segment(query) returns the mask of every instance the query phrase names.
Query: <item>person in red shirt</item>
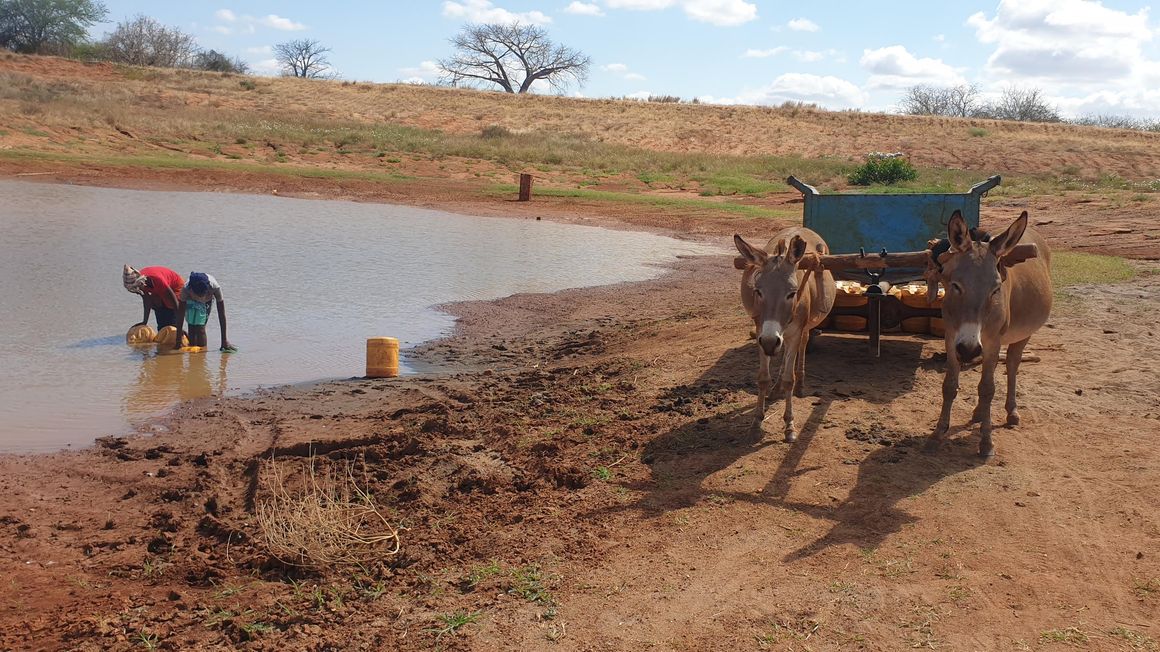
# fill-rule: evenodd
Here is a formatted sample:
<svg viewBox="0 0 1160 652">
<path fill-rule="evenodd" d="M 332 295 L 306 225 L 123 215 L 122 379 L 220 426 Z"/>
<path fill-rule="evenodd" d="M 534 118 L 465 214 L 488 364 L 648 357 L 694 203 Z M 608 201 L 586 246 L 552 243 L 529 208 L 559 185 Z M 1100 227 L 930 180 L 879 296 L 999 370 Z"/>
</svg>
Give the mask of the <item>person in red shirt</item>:
<svg viewBox="0 0 1160 652">
<path fill-rule="evenodd" d="M 137 326 L 147 324 L 151 310 L 155 315 L 158 331 L 167 326 L 179 327 L 177 314 L 180 303 L 179 296 L 185 283 L 181 275 L 168 268 L 157 266 L 147 267 L 137 270 L 126 264 L 123 269 L 123 284 L 126 290 L 141 295 L 144 313 L 142 321 Z"/>
</svg>

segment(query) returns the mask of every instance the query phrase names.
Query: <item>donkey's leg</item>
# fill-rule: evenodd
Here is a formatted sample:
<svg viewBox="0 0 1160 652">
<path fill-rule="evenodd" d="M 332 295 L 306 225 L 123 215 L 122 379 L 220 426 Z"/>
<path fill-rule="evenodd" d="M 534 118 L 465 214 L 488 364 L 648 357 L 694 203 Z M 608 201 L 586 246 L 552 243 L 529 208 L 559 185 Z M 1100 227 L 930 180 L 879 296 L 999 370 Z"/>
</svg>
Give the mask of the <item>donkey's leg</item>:
<svg viewBox="0 0 1160 652">
<path fill-rule="evenodd" d="M 947 330 L 945 340 L 945 344 L 947 364 L 942 385 L 942 405 L 940 415 L 933 432 L 928 443 L 928 448 L 937 448 L 949 428 L 952 408 L 959 389 L 960 364 L 952 340 L 952 332 Z"/>
<path fill-rule="evenodd" d="M 805 364 L 808 346 L 810 339 L 810 330 L 804 329 L 802 334 L 801 343 L 798 349 L 794 381 L 794 395 L 800 398 L 805 397 L 806 393 L 806 385 Z"/>
<path fill-rule="evenodd" d="M 757 377 L 758 389 L 757 403 L 753 425 L 753 430 L 760 430 L 765 417 L 766 401 L 771 387 L 770 368 L 770 356 L 766 355 L 763 349 L 758 345 L 758 375 Z"/>
<path fill-rule="evenodd" d="M 1009 428 L 1020 424 L 1020 418 L 1017 410 L 1016 387 L 1016 380 L 1024 349 L 1030 338 L 1008 345 L 1006 366 L 1007 374 L 1007 393 L 1005 405 L 1007 415 L 1006 424 Z"/>
<path fill-rule="evenodd" d="M 975 411 L 979 418 L 981 439 L 979 446 L 979 456 L 989 457 L 994 455 L 994 447 L 992 441 L 992 429 L 991 408 L 995 391 L 994 376 L 998 361 L 1000 345 L 997 341 L 990 347 L 984 346 L 982 373 L 978 389 L 978 404 Z"/>
<path fill-rule="evenodd" d="M 783 419 L 785 424 L 784 437 L 786 442 L 796 442 L 797 435 L 794 423 L 792 404 L 794 394 L 793 389 L 795 382 L 795 372 L 798 365 L 798 357 L 804 357 L 804 344 L 801 331 L 788 330 L 786 334 L 785 343 L 785 358 L 783 362 L 780 382 L 780 386 L 785 393 L 785 409 Z"/>
</svg>

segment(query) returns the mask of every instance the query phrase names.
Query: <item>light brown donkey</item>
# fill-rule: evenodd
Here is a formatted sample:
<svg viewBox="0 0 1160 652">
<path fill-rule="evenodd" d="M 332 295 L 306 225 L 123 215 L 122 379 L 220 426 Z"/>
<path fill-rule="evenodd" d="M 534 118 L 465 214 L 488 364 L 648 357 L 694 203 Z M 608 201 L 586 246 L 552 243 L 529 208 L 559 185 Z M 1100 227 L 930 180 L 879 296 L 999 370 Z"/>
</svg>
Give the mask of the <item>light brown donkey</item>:
<svg viewBox="0 0 1160 652">
<path fill-rule="evenodd" d="M 991 405 L 995 390 L 994 375 L 1002 344 L 1007 344 L 1007 426 L 1019 424 L 1016 400 L 1016 378 L 1023 351 L 1029 339 L 1048 319 L 1052 303 L 1050 252 L 1042 238 L 1032 229 L 1027 227 L 1028 215 L 1025 210 L 1003 233 L 986 243 L 972 241 L 965 219 L 956 210 L 947 224 L 951 250 L 942 256 L 940 281 L 946 289 L 943 305 L 947 366 L 943 386 L 942 410 L 930 443 L 937 447 L 948 430 L 953 402 L 957 394 L 961 364 L 982 356 L 982 375 L 978 388 L 978 403 L 971 422 L 980 422 L 980 456 L 993 456 Z M 1018 244 L 1035 244 L 1038 253 L 1029 259 L 1013 251 Z"/>
<path fill-rule="evenodd" d="M 741 297 L 744 307 L 754 321 L 758 345 L 758 400 L 753 427 L 760 430 L 772 384 L 770 370 L 772 358 L 784 347 L 785 353 L 776 390 L 783 393 L 786 402 L 784 416 L 786 442 L 794 442 L 797 436 L 792 413 L 792 397 L 805 395 L 805 359 L 810 330 L 822 322 L 832 308 L 836 294 L 835 282 L 830 272 L 806 273 L 798 268 L 798 263 L 807 253 L 828 254 L 828 247 L 817 233 L 802 227 L 795 227 L 778 232 L 762 250 L 749 244 L 738 235 L 734 236 L 735 245 L 744 258 Z"/>
</svg>

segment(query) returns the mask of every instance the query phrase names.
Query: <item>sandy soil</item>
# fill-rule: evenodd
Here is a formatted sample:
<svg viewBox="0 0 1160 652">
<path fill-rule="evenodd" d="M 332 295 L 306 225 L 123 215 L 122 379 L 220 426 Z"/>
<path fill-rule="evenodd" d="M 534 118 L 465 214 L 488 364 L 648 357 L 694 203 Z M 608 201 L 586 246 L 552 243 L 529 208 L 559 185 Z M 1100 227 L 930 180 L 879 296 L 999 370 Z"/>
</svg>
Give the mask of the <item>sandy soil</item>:
<svg viewBox="0 0 1160 652">
<path fill-rule="evenodd" d="M 800 441 L 780 444 L 780 419 L 771 415 L 762 438 L 748 433 L 755 363 L 729 257 L 686 260 L 660 281 L 452 306 L 462 324 L 458 335 L 412 352 L 428 371 L 405 379 L 345 381 L 183 405 L 164 421 L 164 434 L 103 440 L 86 451 L 0 458 L 0 487 L 8 498 L 0 513 L 0 567 L 9 588 L 0 599 L 0 649 L 446 649 L 677 650 L 998 649 L 1155 649 L 1160 633 L 1159 423 L 1156 339 L 1160 278 L 1152 267 L 1130 284 L 1076 289 L 1030 345 L 1043 361 L 1026 364 L 1020 376 L 1022 427 L 996 432 L 997 458 L 985 464 L 974 456 L 977 435 L 964 426 L 939 454 L 922 453 L 920 444 L 933 425 L 941 377 L 940 342 L 920 337 L 889 337 L 880 360 L 868 359 L 858 335 L 823 335 L 808 362 L 812 395 L 798 401 Z M 263 471 L 269 459 L 292 461 L 313 455 L 320 467 L 353 459 L 366 486 L 402 530 L 402 551 L 376 564 L 317 572 L 287 568 L 266 554 L 254 508 L 269 495 Z M 453 208 L 658 227 L 660 217 L 643 213 L 611 219 L 566 203 L 493 202 L 492 207 L 451 203 Z M 954 422 L 962 427 L 973 404 L 974 372 L 966 373 Z M 756 236 L 761 225 L 725 220 L 699 229 Z M 333 196 L 383 199 L 358 185 L 332 189 Z M 267 180 L 241 178 L 229 188 L 264 191 Z M 448 632 L 447 619 L 458 612 L 473 621 Z M 190 187 L 160 176 L 135 182 Z M 1005 217 L 1014 207 L 990 207 L 987 214 Z M 439 202 L 433 191 L 410 202 Z"/>
</svg>

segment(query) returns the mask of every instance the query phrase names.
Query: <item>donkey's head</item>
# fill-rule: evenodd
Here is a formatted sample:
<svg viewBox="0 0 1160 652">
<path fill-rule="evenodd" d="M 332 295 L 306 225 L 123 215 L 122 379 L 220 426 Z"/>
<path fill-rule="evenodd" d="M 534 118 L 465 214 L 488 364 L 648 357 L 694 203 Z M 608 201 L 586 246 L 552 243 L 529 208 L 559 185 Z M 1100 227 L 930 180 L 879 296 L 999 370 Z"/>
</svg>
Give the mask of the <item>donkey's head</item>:
<svg viewBox="0 0 1160 652">
<path fill-rule="evenodd" d="M 780 241 L 776 252 L 771 254 L 760 248 L 752 246 L 736 234 L 734 238 L 736 247 L 753 271 L 749 278 L 754 299 L 754 317 L 758 343 L 767 355 L 775 355 L 783 345 L 783 332 L 791 323 L 798 289 L 797 265 L 807 251 L 807 242 L 795 234 L 788 242 Z"/>
<path fill-rule="evenodd" d="M 968 362 L 982 355 L 984 337 L 997 337 L 1007 322 L 1009 306 L 1006 292 L 1007 266 L 1015 262 L 1003 259 L 1020 241 L 1027 226 L 1028 216 L 1026 210 L 1001 234 L 994 237 L 988 242 L 979 242 L 973 239 L 967 224 L 960 211 L 955 210 L 948 224 L 950 251 L 939 257 L 942 267 L 939 279 L 947 290 L 943 303 L 943 317 L 948 337 L 954 337 L 947 343 L 953 346 L 960 362 Z"/>
</svg>

